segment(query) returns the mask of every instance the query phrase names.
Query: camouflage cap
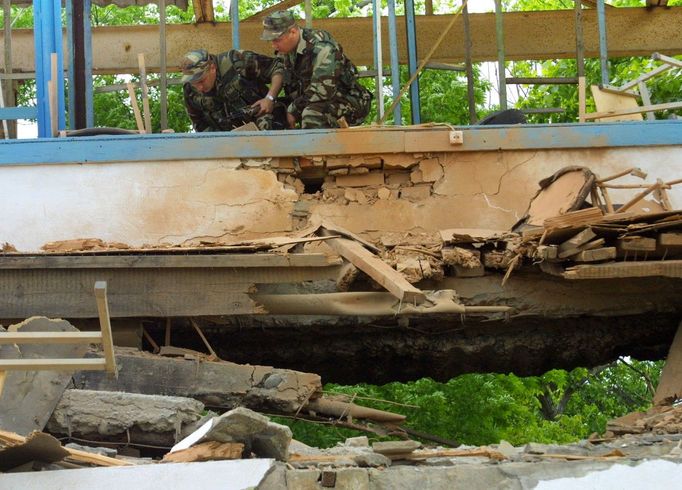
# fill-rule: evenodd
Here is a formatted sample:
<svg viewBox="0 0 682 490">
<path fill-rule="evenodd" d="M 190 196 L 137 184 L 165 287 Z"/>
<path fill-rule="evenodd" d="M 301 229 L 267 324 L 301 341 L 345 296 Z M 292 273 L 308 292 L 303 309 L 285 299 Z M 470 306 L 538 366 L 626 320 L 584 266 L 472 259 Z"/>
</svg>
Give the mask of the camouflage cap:
<svg viewBox="0 0 682 490">
<path fill-rule="evenodd" d="M 183 74 L 182 83 L 191 83 L 201 79 L 205 74 L 210 64 L 210 57 L 207 51 L 203 49 L 191 51 L 185 54 L 180 63 L 180 68 Z"/>
<path fill-rule="evenodd" d="M 284 33 L 290 28 L 296 25 L 295 19 L 293 15 L 290 11 L 277 11 L 264 18 L 263 22 L 264 31 L 261 36 L 262 40 L 270 41 L 276 39 Z"/>
</svg>

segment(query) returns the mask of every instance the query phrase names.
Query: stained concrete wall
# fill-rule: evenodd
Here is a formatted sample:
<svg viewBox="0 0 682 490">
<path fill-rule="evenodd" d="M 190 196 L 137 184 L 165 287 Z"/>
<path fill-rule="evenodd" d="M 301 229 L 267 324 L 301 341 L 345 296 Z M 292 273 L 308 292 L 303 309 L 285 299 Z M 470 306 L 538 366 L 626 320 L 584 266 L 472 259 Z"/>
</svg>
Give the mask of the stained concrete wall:
<svg viewBox="0 0 682 490">
<path fill-rule="evenodd" d="M 522 216 L 541 179 L 568 165 L 585 165 L 602 177 L 635 165 L 650 173 L 648 180 L 680 178 L 680 148 L 672 147 L 607 148 L 595 149 L 440 153 L 427 155 L 401 154 L 316 158 L 297 168 L 287 159 L 240 160 L 236 159 L 49 165 L 5 166 L 0 169 L 0 204 L 4 212 L 0 227 L 0 243 L 8 242 L 21 251 L 36 251 L 47 242 L 80 238 L 96 238 L 135 246 L 164 244 L 195 244 L 200 241 L 227 242 L 259 236 L 285 234 L 302 225 L 315 213 L 354 231 L 372 236 L 385 231 L 430 231 L 459 227 L 508 228 Z M 325 179 L 320 193 L 303 195 L 305 182 L 312 179 Z M 682 207 L 682 185 L 671 193 L 673 204 Z M 629 176 L 623 182 L 642 182 Z M 357 185 L 356 179 L 367 179 L 364 185 Z"/>
</svg>

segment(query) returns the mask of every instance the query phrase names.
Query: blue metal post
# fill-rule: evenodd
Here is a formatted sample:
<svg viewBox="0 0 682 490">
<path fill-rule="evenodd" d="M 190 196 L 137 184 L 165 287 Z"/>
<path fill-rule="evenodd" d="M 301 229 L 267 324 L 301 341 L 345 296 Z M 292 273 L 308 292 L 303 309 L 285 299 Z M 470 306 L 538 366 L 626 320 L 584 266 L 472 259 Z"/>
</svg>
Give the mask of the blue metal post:
<svg viewBox="0 0 682 490">
<path fill-rule="evenodd" d="M 381 0 L 373 0 L 373 22 L 374 62 L 376 73 L 376 92 L 377 114 L 377 121 L 382 122 L 384 114 L 383 97 L 383 56 L 381 29 L 381 22 L 382 18 L 381 11 Z"/>
<path fill-rule="evenodd" d="M 45 137 L 52 136 L 53 130 L 50 118 L 48 83 L 51 76 L 50 61 L 51 53 L 57 53 L 57 78 L 56 82 L 58 127 L 54 130 L 65 129 L 65 113 L 63 71 L 62 33 L 60 0 L 34 0 L 34 33 L 38 120 L 38 137 Z"/>
<path fill-rule="evenodd" d="M 605 6 L 605 0 L 597 0 L 597 11 L 598 23 L 600 56 L 601 80 L 602 85 L 609 85 L 609 70 L 608 65 L 607 42 Z"/>
<path fill-rule="evenodd" d="M 395 4 L 395 0 L 388 0 L 388 30 L 390 53 L 391 79 L 393 98 L 395 98 L 400 92 L 400 69 L 398 53 L 396 19 Z M 399 102 L 395 107 L 393 112 L 394 118 L 394 125 L 402 126 L 401 103 Z"/>
<path fill-rule="evenodd" d="M 230 16 L 232 31 L 232 49 L 240 49 L 239 22 L 239 0 L 230 0 Z"/>
<path fill-rule="evenodd" d="M 84 35 L 85 75 L 85 89 L 86 111 L 86 123 L 87 127 L 94 127 L 94 112 L 92 66 L 93 68 L 91 21 L 91 0 L 83 0 L 84 18 Z"/>
<path fill-rule="evenodd" d="M 416 32 L 415 13 L 413 0 L 405 0 L 406 34 L 408 54 L 408 67 L 410 78 L 417 70 L 418 66 L 417 55 Z M 420 110 L 419 81 L 418 76 L 410 86 L 411 112 L 411 116 L 412 124 L 421 124 Z"/>
<path fill-rule="evenodd" d="M 75 70 L 74 36 L 73 27 L 73 9 L 72 0 L 66 0 L 65 3 L 66 19 L 67 41 L 67 51 L 69 62 L 67 78 L 69 82 L 67 91 L 68 95 L 69 128 L 76 129 L 75 104 L 74 90 Z"/>
</svg>

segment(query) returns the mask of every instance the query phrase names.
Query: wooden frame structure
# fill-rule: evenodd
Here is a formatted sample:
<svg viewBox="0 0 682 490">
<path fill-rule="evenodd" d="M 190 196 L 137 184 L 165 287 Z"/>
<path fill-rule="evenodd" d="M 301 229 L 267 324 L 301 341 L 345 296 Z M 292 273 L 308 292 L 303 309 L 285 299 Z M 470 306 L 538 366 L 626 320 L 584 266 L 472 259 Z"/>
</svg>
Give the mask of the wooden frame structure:
<svg viewBox="0 0 682 490">
<path fill-rule="evenodd" d="M 7 370 L 104 370 L 116 376 L 116 367 L 107 297 L 107 284 L 103 281 L 96 281 L 94 289 L 100 323 L 100 332 L 6 332 L 0 333 L 0 344 L 101 344 L 104 352 L 104 358 L 87 359 L 71 358 L 36 359 L 0 359 L 0 395 L 1 397 Z"/>
</svg>

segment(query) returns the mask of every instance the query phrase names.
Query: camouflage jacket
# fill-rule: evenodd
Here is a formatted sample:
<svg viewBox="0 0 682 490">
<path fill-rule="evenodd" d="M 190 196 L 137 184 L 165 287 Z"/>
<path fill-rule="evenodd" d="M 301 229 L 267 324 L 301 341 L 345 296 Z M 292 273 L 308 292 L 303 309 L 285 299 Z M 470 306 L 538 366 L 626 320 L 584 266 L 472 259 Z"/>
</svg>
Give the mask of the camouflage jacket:
<svg viewBox="0 0 682 490">
<path fill-rule="evenodd" d="M 196 132 L 213 131 L 225 131 L 233 129 L 234 125 L 229 117 L 231 113 L 250 105 L 264 97 L 267 93 L 269 84 L 273 75 L 284 72 L 281 60 L 249 51 L 232 50 L 211 57 L 217 66 L 216 82 L 213 90 L 204 94 L 199 92 L 188 83 L 184 85 L 183 90 L 185 105 L 194 128 Z"/>
<path fill-rule="evenodd" d="M 286 54 L 277 54 L 283 60 L 285 69 L 284 88 L 289 106 L 287 110 L 300 121 L 302 112 L 310 103 L 331 100 L 332 98 L 352 94 L 357 97 L 367 90 L 357 83 L 357 67 L 343 54 L 343 49 L 329 33 L 323 30 L 300 28 L 301 36 L 296 50 Z"/>
</svg>

